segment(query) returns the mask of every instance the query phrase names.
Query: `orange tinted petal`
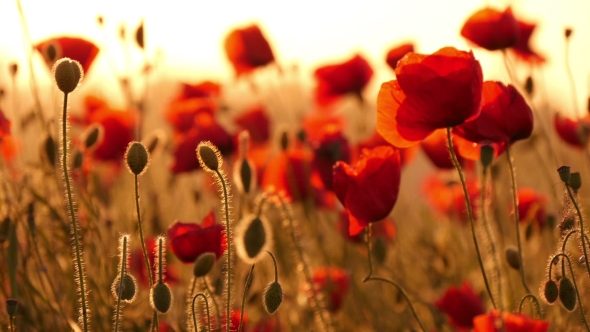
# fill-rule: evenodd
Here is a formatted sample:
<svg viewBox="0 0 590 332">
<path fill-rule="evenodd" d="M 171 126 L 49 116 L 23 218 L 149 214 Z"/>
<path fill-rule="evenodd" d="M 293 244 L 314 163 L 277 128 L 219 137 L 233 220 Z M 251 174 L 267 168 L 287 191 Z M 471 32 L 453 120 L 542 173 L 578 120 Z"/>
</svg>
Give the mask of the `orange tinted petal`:
<svg viewBox="0 0 590 332">
<path fill-rule="evenodd" d="M 377 99 L 377 130 L 380 135 L 392 145 L 399 148 L 405 148 L 417 144 L 420 140 L 408 140 L 401 136 L 398 129 L 397 115 L 401 105 L 405 99 L 405 94 L 401 89 L 397 81 L 393 80 L 382 84 Z"/>
</svg>

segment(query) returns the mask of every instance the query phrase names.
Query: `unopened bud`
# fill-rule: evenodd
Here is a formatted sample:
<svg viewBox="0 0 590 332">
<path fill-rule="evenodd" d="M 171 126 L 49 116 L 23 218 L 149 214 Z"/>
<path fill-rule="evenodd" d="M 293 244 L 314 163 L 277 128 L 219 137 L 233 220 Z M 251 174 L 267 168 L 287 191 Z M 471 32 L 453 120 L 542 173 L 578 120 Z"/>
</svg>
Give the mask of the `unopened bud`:
<svg viewBox="0 0 590 332">
<path fill-rule="evenodd" d="M 82 135 L 82 139 L 83 145 L 85 151 L 91 151 L 98 146 L 101 141 L 102 141 L 103 135 L 104 130 L 102 125 L 95 123 L 88 128 Z"/>
<path fill-rule="evenodd" d="M 80 150 L 76 149 L 73 153 L 72 169 L 75 170 L 77 170 L 81 168 L 83 164 L 84 159 L 84 155 L 83 154 Z"/>
<path fill-rule="evenodd" d="M 494 158 L 495 151 L 493 147 L 490 145 L 482 145 L 480 149 L 480 160 L 484 168 L 487 168 L 493 162 Z"/>
<path fill-rule="evenodd" d="M 559 174 L 560 178 L 565 184 L 569 184 L 569 183 L 571 176 L 571 171 L 569 166 L 562 166 L 557 169 L 557 170 Z"/>
<path fill-rule="evenodd" d="M 18 64 L 16 63 L 11 63 L 9 67 L 10 76 L 15 77 L 18 72 Z"/>
<path fill-rule="evenodd" d="M 172 293 L 169 287 L 166 283 L 158 283 L 152 287 L 150 291 L 150 301 L 152 308 L 156 310 L 161 313 L 166 313 L 170 309 L 172 302 Z"/>
<path fill-rule="evenodd" d="M 578 172 L 572 172 L 571 174 L 570 181 L 570 185 L 572 189 L 576 192 L 580 189 L 582 185 L 581 174 Z"/>
<path fill-rule="evenodd" d="M 559 292 L 558 287 L 556 282 L 550 279 L 550 280 L 546 281 L 543 288 L 543 292 L 544 298 L 547 302 L 547 303 L 552 304 L 556 301 L 559 295 Z"/>
<path fill-rule="evenodd" d="M 505 252 L 506 256 L 506 259 L 509 265 L 510 266 L 516 270 L 520 270 L 520 256 L 517 248 L 513 246 L 508 246 L 510 247 L 507 247 Z"/>
<path fill-rule="evenodd" d="M 56 84 L 60 90 L 66 94 L 70 93 L 75 90 L 78 86 L 83 77 L 83 70 L 79 62 L 68 58 L 62 58 L 55 63 L 53 67 L 53 73 Z"/>
<path fill-rule="evenodd" d="M 277 282 L 273 282 L 268 285 L 264 291 L 263 298 L 263 304 L 266 310 L 269 314 L 273 314 L 279 307 L 282 302 L 283 296 L 282 289 L 281 285 Z"/>
<path fill-rule="evenodd" d="M 215 257 L 216 259 L 215 253 L 207 252 L 200 255 L 196 260 L 194 264 L 193 273 L 196 278 L 203 277 L 207 275 L 211 270 L 215 262 Z"/>
<path fill-rule="evenodd" d="M 143 141 L 144 145 L 148 151 L 151 157 L 152 155 L 153 157 L 154 153 L 158 151 L 165 145 L 166 141 L 166 135 L 164 131 L 160 129 L 157 129 L 148 135 Z"/>
<path fill-rule="evenodd" d="M 239 256 L 245 261 L 249 263 L 254 263 L 260 259 L 265 248 L 270 246 L 269 242 L 271 241 L 270 234 L 267 230 L 269 228 L 266 221 L 260 216 L 251 215 L 251 216 L 245 218 L 236 230 L 235 235 L 237 250 Z"/>
<path fill-rule="evenodd" d="M 577 302 L 577 294 L 574 286 L 570 278 L 565 276 L 560 280 L 558 289 L 560 301 L 565 308 L 569 311 L 575 310 Z"/>
<path fill-rule="evenodd" d="M 220 154 L 218 150 L 211 142 L 207 141 L 201 141 L 197 147 L 197 156 L 200 164 L 202 168 L 206 170 L 211 172 L 215 172 L 219 170 L 222 164 L 222 159 Z"/>
<path fill-rule="evenodd" d="M 122 283 L 119 276 L 114 281 L 111 288 L 112 293 L 115 299 L 118 299 L 119 291 L 121 295 L 121 300 L 129 303 L 133 302 L 136 297 L 137 293 L 136 281 L 134 277 L 128 274 L 124 274 Z"/>
<path fill-rule="evenodd" d="M 565 37 L 566 39 L 570 38 L 573 32 L 573 29 L 571 28 L 566 28 L 564 32 Z"/>
<path fill-rule="evenodd" d="M 52 136 L 47 136 L 45 140 L 43 141 L 42 148 L 41 147 L 43 157 L 47 160 L 50 165 L 50 166 L 54 167 L 56 165 L 57 161 L 57 147 L 55 141 Z"/>
<path fill-rule="evenodd" d="M 531 76 L 528 76 L 525 83 L 525 90 L 530 97 L 533 94 L 534 90 L 534 82 Z"/>
<path fill-rule="evenodd" d="M 149 155 L 146 148 L 142 143 L 138 142 L 131 142 L 128 147 L 125 156 L 126 163 L 130 172 L 136 175 L 141 175 L 145 170 L 149 162 Z"/>
</svg>

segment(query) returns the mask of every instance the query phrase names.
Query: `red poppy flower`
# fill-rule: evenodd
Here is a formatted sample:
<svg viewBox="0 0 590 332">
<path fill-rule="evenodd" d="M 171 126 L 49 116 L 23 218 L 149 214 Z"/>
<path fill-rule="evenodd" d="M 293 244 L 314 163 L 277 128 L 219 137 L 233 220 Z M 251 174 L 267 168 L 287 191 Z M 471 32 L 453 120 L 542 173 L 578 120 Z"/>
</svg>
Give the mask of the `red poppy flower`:
<svg viewBox="0 0 590 332">
<path fill-rule="evenodd" d="M 465 139 L 457 135 L 453 135 L 453 143 L 458 156 L 470 161 L 479 161 L 481 158 L 481 147 L 484 145 L 489 145 L 494 148 L 494 157 L 496 158 L 504 152 L 506 148 L 506 143 L 496 143 L 489 141 L 483 141 L 479 143 L 473 142 Z"/>
<path fill-rule="evenodd" d="M 350 214 L 350 235 L 355 235 L 361 232 L 368 223 L 380 221 L 388 216 L 396 203 L 399 191 L 401 172 L 399 153 L 389 146 L 381 146 L 371 150 L 365 148 L 362 152 L 362 158 L 353 167 L 343 162 L 337 162 L 334 167 L 334 180 L 333 187 L 335 194 Z"/>
<path fill-rule="evenodd" d="M 14 138 L 11 134 L 11 123 L 6 117 L 3 111 L 0 108 L 0 150 L 4 159 L 7 160 L 12 160 L 16 154 L 16 143 Z"/>
<path fill-rule="evenodd" d="M 434 303 L 436 307 L 448 316 L 453 326 L 458 329 L 468 329 L 473 328 L 473 318 L 484 313 L 484 306 L 479 296 L 473 291 L 469 282 L 465 281 L 460 287 L 452 286 L 448 288 L 442 298 L 441 298 Z"/>
<path fill-rule="evenodd" d="M 216 121 L 212 114 L 205 112 L 196 115 L 193 123 L 193 127 L 185 134 L 178 135 L 175 139 L 175 145 L 173 153 L 174 157 L 174 161 L 171 167 L 171 171 L 176 174 L 185 172 L 189 172 L 200 168 L 200 166 L 195 152 L 198 144 L 202 141 L 209 141 L 216 146 L 223 155 L 228 155 L 232 153 L 234 148 L 234 142 L 232 137 Z"/>
<path fill-rule="evenodd" d="M 280 322 L 276 317 L 275 315 L 266 318 L 262 318 L 252 329 L 251 332 L 279 332 L 283 331 Z"/>
<path fill-rule="evenodd" d="M 224 44 L 225 52 L 236 72 L 237 76 L 248 73 L 257 68 L 269 64 L 275 60 L 272 50 L 269 44 L 259 27 L 254 24 L 245 28 L 233 30 L 226 38 Z"/>
<path fill-rule="evenodd" d="M 460 223 L 464 225 L 468 223 L 468 215 L 465 200 L 465 196 L 461 184 L 456 182 L 445 183 L 437 176 L 426 177 L 423 186 L 423 191 L 428 201 L 435 209 L 451 218 L 456 218 Z M 480 189 L 476 180 L 472 179 L 467 179 L 467 187 L 470 198 L 472 210 L 475 216 L 477 213 L 478 202 L 480 193 Z"/>
<path fill-rule="evenodd" d="M 81 38 L 73 37 L 57 37 L 55 38 L 47 39 L 35 45 L 35 49 L 42 55 L 49 69 L 51 70 L 55 62 L 60 59 L 66 57 L 78 61 L 81 65 L 85 73 L 87 73 L 99 51 L 99 48 L 91 42 Z"/>
<path fill-rule="evenodd" d="M 422 141 L 420 145 L 425 154 L 436 167 L 442 169 L 455 169 L 454 165 L 450 156 L 447 141 L 447 134 L 445 129 L 437 129 L 435 132 Z M 457 155 L 458 160 L 461 164 L 464 162 L 463 158 Z M 457 148 L 455 146 L 455 153 L 458 154 Z M 453 143 L 455 143 L 455 139 L 453 136 Z"/>
<path fill-rule="evenodd" d="M 214 101 L 209 98 L 203 97 L 198 98 L 180 99 L 171 102 L 165 114 L 166 118 L 172 126 L 175 131 L 181 133 L 186 133 L 192 129 L 195 125 L 196 118 L 202 113 L 214 114 L 216 109 L 216 105 Z"/>
<path fill-rule="evenodd" d="M 204 81 L 193 85 L 191 84 L 182 83 L 182 90 L 178 99 L 204 98 L 210 98 L 219 96 L 221 90 L 221 86 L 217 83 L 209 81 Z"/>
<path fill-rule="evenodd" d="M 143 252 L 140 245 L 132 251 L 130 259 L 130 267 L 132 274 L 142 285 L 147 287 L 149 283 L 148 281 L 147 270 L 143 256 Z M 153 272 L 153 268 L 155 260 L 156 239 L 152 237 L 145 239 L 146 250 L 148 254 L 148 258 Z M 164 276 L 164 281 L 171 285 L 179 281 L 174 264 L 167 264 Z"/>
<path fill-rule="evenodd" d="M 414 45 L 411 43 L 406 43 L 404 44 L 403 44 L 393 48 L 387 53 L 386 58 L 386 62 L 389 66 L 390 67 L 395 70 L 397 64 L 406 54 L 410 52 L 414 52 Z"/>
<path fill-rule="evenodd" d="M 311 165 L 312 157 L 309 152 L 300 147 L 296 147 L 281 152 L 269 162 L 263 174 L 262 185 L 265 190 L 273 190 L 277 192 L 284 192 L 285 196 L 295 201 L 303 200 L 313 193 L 310 183 Z"/>
<path fill-rule="evenodd" d="M 541 63 L 545 62 L 545 58 L 531 49 L 530 44 L 530 39 L 536 27 L 536 24 L 517 21 L 518 25 L 519 37 L 517 41 L 516 45 L 511 48 L 515 55 L 525 61 L 535 63 Z"/>
<path fill-rule="evenodd" d="M 491 51 L 503 49 L 510 47 L 515 46 L 519 37 L 518 24 L 514 16 L 510 7 L 501 12 L 495 9 L 487 7 L 480 10 L 471 15 L 462 27 L 461 35 L 472 42 L 481 47 Z"/>
<path fill-rule="evenodd" d="M 490 81 L 486 81 L 483 85 L 483 89 L 481 113 L 475 120 L 464 123 L 454 128 L 454 132 L 458 135 L 468 140 L 475 142 L 479 142 L 486 141 L 511 143 L 531 136 L 533 128 L 533 116 L 532 111 L 520 93 L 511 85 L 506 86 L 500 82 Z"/>
<path fill-rule="evenodd" d="M 387 241 L 391 241 L 395 238 L 397 233 L 397 229 L 393 220 L 387 218 L 374 224 L 372 228 L 372 239 L 382 238 Z M 364 243 L 364 237 L 360 234 L 351 236 L 349 231 L 350 227 L 350 222 L 349 213 L 345 211 L 341 211 L 336 227 L 340 234 L 346 239 L 354 243 Z"/>
<path fill-rule="evenodd" d="M 554 122 L 555 128 L 559 136 L 567 143 L 575 147 L 581 148 L 585 148 L 587 144 L 589 133 L 590 135 L 590 116 L 586 116 L 583 118 L 576 121 L 562 116 L 558 113 L 556 113 L 554 118 Z"/>
<path fill-rule="evenodd" d="M 549 327 L 549 322 L 547 321 L 529 318 L 524 315 L 516 313 L 513 314 L 505 312 L 501 313 L 496 310 L 494 310 L 489 313 L 476 316 L 473 320 L 473 324 L 475 329 L 474 332 L 498 332 L 502 331 L 509 332 L 547 332 Z"/>
<path fill-rule="evenodd" d="M 347 139 L 343 136 L 342 132 L 338 126 L 326 126 L 321 131 L 321 138 L 318 140 L 310 141 L 314 152 L 312 167 L 319 175 L 323 185 L 327 190 L 332 190 L 333 184 L 333 166 L 338 161 L 350 162 L 350 147 Z"/>
<path fill-rule="evenodd" d="M 184 223 L 176 220 L 168 229 L 167 233 L 171 250 L 179 260 L 185 263 L 192 263 L 202 254 L 208 252 L 214 253 L 218 259 L 227 248 L 226 238 L 223 232 L 225 228 L 220 224 L 216 223 L 215 216 L 212 210 L 203 220 L 200 225 L 195 223 Z"/>
<path fill-rule="evenodd" d="M 70 118 L 73 123 L 83 124 L 87 126 L 96 123 L 102 125 L 103 131 L 103 139 L 92 153 L 95 160 L 106 161 L 121 163 L 129 143 L 134 139 L 135 119 L 134 113 L 130 110 L 121 110 L 110 108 L 104 100 L 93 96 L 87 96 L 85 100 L 85 114 L 81 117 L 71 116 Z"/>
<path fill-rule="evenodd" d="M 316 90 L 316 97 L 319 102 L 327 102 L 335 98 L 349 93 L 353 93 L 360 96 L 363 89 L 368 83 L 373 75 L 373 71 L 367 61 L 359 55 L 356 55 L 352 58 L 345 62 L 337 64 L 324 66 L 316 69 L 314 75 L 318 83 Z"/>
<path fill-rule="evenodd" d="M 407 147 L 417 143 L 428 136 L 436 129 L 456 126 L 479 115 L 483 81 L 481 67 L 471 52 L 459 51 L 451 47 L 446 47 L 430 55 L 424 55 L 413 53 L 409 53 L 399 61 L 396 70 L 397 80 L 390 81 L 382 84 L 377 101 L 377 130 L 384 138 L 396 147 Z"/>
<path fill-rule="evenodd" d="M 360 151 L 365 148 L 370 149 L 380 146 L 393 146 L 387 141 L 376 131 L 375 131 L 372 136 L 363 141 L 359 142 L 356 146 L 352 155 L 353 157 L 361 155 Z M 420 148 L 418 145 L 414 145 L 406 148 L 394 148 L 399 152 L 400 156 L 400 160 L 402 167 L 407 165 L 414 159 Z M 359 159 L 353 158 L 352 161 L 355 162 Z"/>
<path fill-rule="evenodd" d="M 341 308 L 344 297 L 348 291 L 350 284 L 350 278 L 347 271 L 338 267 L 321 267 L 316 269 L 312 277 L 314 287 L 328 296 L 325 297 L 328 310 L 333 313 L 337 312 Z"/>
<path fill-rule="evenodd" d="M 517 193 L 519 204 L 518 203 L 519 221 L 525 223 L 536 222 L 541 229 L 546 223 L 547 218 L 546 216 L 545 205 L 547 204 L 548 200 L 546 196 L 535 191 L 535 190 L 528 188 L 520 188 Z"/>
<path fill-rule="evenodd" d="M 258 107 L 250 110 L 236 117 L 235 121 L 241 130 L 247 130 L 253 142 L 258 143 L 264 143 L 269 139 L 270 135 L 270 120 L 268 116 L 263 108 Z"/>
</svg>

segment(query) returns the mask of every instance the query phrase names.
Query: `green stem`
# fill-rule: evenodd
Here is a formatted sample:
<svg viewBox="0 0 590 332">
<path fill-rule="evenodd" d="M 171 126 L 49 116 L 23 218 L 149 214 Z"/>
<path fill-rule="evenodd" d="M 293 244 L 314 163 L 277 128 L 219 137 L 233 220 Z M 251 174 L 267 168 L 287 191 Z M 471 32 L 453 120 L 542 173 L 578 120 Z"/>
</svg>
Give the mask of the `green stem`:
<svg viewBox="0 0 590 332">
<path fill-rule="evenodd" d="M 89 330 L 87 302 L 86 301 L 85 278 L 81 255 L 81 247 L 78 233 L 77 220 L 73 202 L 72 193 L 67 162 L 68 158 L 67 119 L 67 114 L 68 94 L 64 93 L 62 117 L 62 165 L 66 187 L 67 197 L 69 210 L 73 231 L 78 279 L 80 289 L 82 312 L 82 318 L 84 332 Z"/>
<path fill-rule="evenodd" d="M 229 321 L 231 316 L 231 276 L 232 272 L 231 267 L 231 249 L 232 245 L 231 240 L 230 219 L 229 214 L 229 198 L 226 183 L 223 175 L 218 170 L 214 170 L 221 184 L 223 192 L 223 198 L 225 217 L 225 222 L 227 242 L 227 254 L 226 258 L 227 270 L 227 281 L 226 279 L 227 287 L 226 318 L 226 332 L 230 332 L 230 325 L 231 325 Z"/>
<path fill-rule="evenodd" d="M 590 327 L 587 321 L 583 307 L 581 298 L 578 289 L 576 281 L 570 258 L 566 254 L 562 253 L 558 254 L 554 256 L 556 257 L 560 256 L 564 258 L 568 261 L 568 265 L 570 269 L 570 274 L 571 274 L 575 289 L 579 305 L 583 320 L 587 329 L 587 331 L 590 331 Z"/>
<path fill-rule="evenodd" d="M 472 236 L 474 243 L 480 267 L 486 288 L 492 302 L 494 308 L 497 308 L 495 301 L 493 297 L 487 276 L 484 266 L 476 234 L 471 201 L 464 176 L 460 165 L 456 157 L 454 150 L 451 133 L 451 129 L 449 126 L 447 129 L 447 142 L 449 149 L 451 158 L 460 178 L 463 190 L 469 219 L 471 228 Z"/>
<path fill-rule="evenodd" d="M 541 318 L 543 317 L 541 312 L 540 305 L 537 298 L 533 295 L 531 294 L 527 294 L 521 299 L 519 307 L 519 313 L 522 313 L 522 309 L 525 301 L 526 299 L 530 299 L 534 306 L 537 313 L 539 319 L 543 319 Z"/>
<path fill-rule="evenodd" d="M 377 277 L 372 277 L 373 271 L 372 246 L 371 239 L 372 228 L 372 225 L 373 224 L 369 223 L 366 229 L 367 234 L 366 237 L 366 242 L 368 253 L 369 269 L 369 273 L 363 281 L 363 283 L 370 281 L 379 281 L 387 283 L 397 288 L 404 298 L 408 304 L 412 312 L 414 317 L 419 324 L 422 330 L 425 332 L 427 331 L 424 326 L 417 313 L 413 304 L 405 290 L 400 285 L 393 281 L 385 278 Z"/>
<path fill-rule="evenodd" d="M 215 298 L 214 294 L 208 284 L 206 277 L 204 277 L 203 280 L 205 287 L 205 288 L 211 297 L 213 303 L 216 311 L 216 317 L 217 319 L 218 327 L 221 328 L 221 316 L 220 312 L 219 307 Z"/>
<path fill-rule="evenodd" d="M 566 188 L 569 196 L 575 208 L 578 215 L 580 227 L 580 231 L 582 235 L 585 235 L 583 217 L 577 201 L 572 192 L 571 188 L 569 184 L 566 184 Z M 585 263 L 587 270 L 589 277 L 590 275 L 590 265 L 589 263 L 587 250 L 586 243 L 586 238 L 585 236 L 581 236 L 582 240 L 582 243 L 583 251 L 585 259 Z"/>
<path fill-rule="evenodd" d="M 278 266 L 276 258 L 273 253 L 268 250 L 265 251 L 269 254 L 273 261 L 274 269 L 275 273 L 275 277 L 274 282 L 277 283 L 278 281 Z"/>
<path fill-rule="evenodd" d="M 115 332 L 117 332 L 119 326 L 120 306 L 123 287 L 123 280 L 125 271 L 127 256 L 127 238 L 125 235 L 123 238 L 123 247 L 121 265 L 121 269 L 119 285 L 119 289 L 117 301 L 115 321 Z"/>
<path fill-rule="evenodd" d="M 203 299 L 205 303 L 207 318 L 208 330 L 206 331 L 210 332 L 211 331 L 210 312 L 208 303 L 207 298 L 203 293 L 198 293 L 193 297 L 192 304 L 192 312 L 193 324 L 196 332 L 198 332 L 198 326 L 196 321 L 195 304 L 197 297 L 202 296 Z"/>
<path fill-rule="evenodd" d="M 256 264 L 252 264 L 251 268 L 247 277 L 246 283 L 244 289 L 242 302 L 241 307 L 241 312 L 239 325 L 238 330 L 238 332 L 241 332 L 242 330 L 244 313 L 245 309 L 246 296 L 252 281 L 253 273 L 255 265 Z"/>
<path fill-rule="evenodd" d="M 501 272 L 499 267 L 500 265 L 498 261 L 497 253 L 494 238 L 487 219 L 485 198 L 486 188 L 486 179 L 488 167 L 484 166 L 481 179 L 480 194 L 480 201 L 481 217 L 484 229 L 486 233 L 488 239 L 491 252 L 492 256 L 493 267 L 496 274 L 498 288 L 499 304 L 501 311 L 504 311 L 502 297 L 502 285 Z"/>
<path fill-rule="evenodd" d="M 163 255 L 163 238 L 160 238 L 159 241 L 158 250 L 159 248 L 158 265 L 159 263 L 158 270 L 158 282 L 161 283 L 163 282 L 163 263 L 164 259 L 162 255 Z"/>
</svg>

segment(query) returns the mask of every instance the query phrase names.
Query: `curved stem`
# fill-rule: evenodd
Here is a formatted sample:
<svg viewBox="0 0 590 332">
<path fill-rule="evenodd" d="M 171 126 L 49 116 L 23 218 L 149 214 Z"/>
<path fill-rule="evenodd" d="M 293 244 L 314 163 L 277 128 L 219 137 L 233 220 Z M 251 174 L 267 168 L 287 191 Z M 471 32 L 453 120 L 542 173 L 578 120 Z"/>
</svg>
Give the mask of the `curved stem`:
<svg viewBox="0 0 590 332">
<path fill-rule="evenodd" d="M 87 332 L 89 328 L 88 319 L 88 312 L 86 299 L 85 278 L 81 255 L 81 247 L 78 233 L 77 220 L 73 202 L 71 186 L 69 176 L 69 172 L 67 164 L 68 157 L 67 130 L 67 114 L 68 94 L 64 93 L 62 117 L 62 166 L 66 188 L 70 218 L 71 218 L 74 240 L 78 282 L 80 289 L 82 312 L 82 320 L 84 332 Z"/>
<path fill-rule="evenodd" d="M 202 296 L 203 299 L 205 303 L 206 308 L 207 320 L 208 328 L 208 332 L 212 331 L 211 330 L 210 316 L 210 312 L 208 303 L 207 298 L 203 293 L 198 293 L 193 297 L 192 304 L 192 312 L 193 324 L 196 332 L 197 330 L 198 332 L 198 326 L 196 321 L 195 304 L 197 297 Z"/>
<path fill-rule="evenodd" d="M 513 203 L 515 223 L 517 242 L 519 257 L 520 268 L 519 269 L 523 285 L 528 294 L 532 294 L 526 282 L 524 266 L 522 255 L 522 247 L 520 233 L 520 226 L 518 206 L 518 200 L 516 182 L 514 168 L 511 155 L 511 150 L 509 142 L 506 142 L 506 154 L 510 170 L 511 180 L 511 186 L 513 197 Z"/>
<path fill-rule="evenodd" d="M 245 306 L 246 296 L 252 281 L 253 273 L 255 265 L 256 264 L 252 264 L 251 268 L 247 277 L 246 283 L 244 289 L 242 302 L 241 307 L 240 321 L 239 323 L 238 332 L 242 331 L 243 321 Z"/>
<path fill-rule="evenodd" d="M 369 269 L 369 273 L 363 281 L 363 283 L 370 281 L 379 281 L 387 283 L 397 288 L 404 298 L 409 305 L 414 317 L 419 324 L 422 330 L 425 332 L 427 331 L 424 326 L 422 322 L 418 316 L 413 304 L 408 295 L 405 291 L 400 285 L 395 282 L 391 280 L 379 277 L 372 277 L 373 271 L 372 249 L 371 238 L 372 225 L 373 224 L 369 223 L 366 229 L 367 231 L 366 242 L 368 253 Z"/>
<path fill-rule="evenodd" d="M 121 270 L 119 284 L 119 289 L 116 308 L 115 327 L 115 332 L 117 332 L 119 326 L 120 306 L 123 287 L 123 280 L 125 271 L 127 256 L 127 238 L 125 235 L 123 238 L 123 246 L 121 266 Z"/>
<path fill-rule="evenodd" d="M 539 319 L 543 319 L 541 318 L 543 317 L 541 312 L 540 305 L 537 298 L 533 295 L 531 294 L 527 294 L 521 299 L 519 307 L 519 313 L 522 313 L 522 309 L 525 301 L 526 299 L 530 299 L 534 306 L 537 313 Z"/>
<path fill-rule="evenodd" d="M 582 214 L 577 201 L 572 192 L 571 188 L 569 184 L 566 184 L 566 188 L 569 196 L 571 200 L 574 205 L 579 218 L 580 230 L 581 234 L 584 235 L 586 234 L 584 230 L 584 223 Z M 585 258 L 586 266 L 589 277 L 590 275 L 590 265 L 588 260 L 588 256 L 586 244 L 586 237 L 581 235 L 582 241 L 583 253 Z"/>
<path fill-rule="evenodd" d="M 572 266 L 570 258 L 566 254 L 562 253 L 559 253 L 553 257 L 557 257 L 560 256 L 564 258 L 568 261 L 568 265 L 570 269 L 570 274 L 571 274 L 575 289 L 578 301 L 583 320 L 587 329 L 587 331 L 590 331 L 590 327 L 587 321 L 580 296 L 577 285 L 576 280 Z"/>
<path fill-rule="evenodd" d="M 229 320 L 231 316 L 231 254 L 231 233 L 230 229 L 229 206 L 229 198 L 226 183 L 223 175 L 218 170 L 214 170 L 221 184 L 223 192 L 223 196 L 225 215 L 225 222 L 227 241 L 227 254 L 226 258 L 227 270 L 227 291 L 226 314 L 226 332 L 230 332 L 230 324 Z"/>
<path fill-rule="evenodd" d="M 204 277 L 203 280 L 205 287 L 205 288 L 211 297 L 214 307 L 216 311 L 216 315 L 218 327 L 221 329 L 221 314 L 216 300 L 214 294 L 208 284 L 206 277 Z"/>
<path fill-rule="evenodd" d="M 497 308 L 489 283 L 482 259 L 481 253 L 476 235 L 475 227 L 472 208 L 471 201 L 464 176 L 460 165 L 456 157 L 454 150 L 451 133 L 451 129 L 449 126 L 447 129 L 447 142 L 449 149 L 451 158 L 456 169 L 458 173 L 463 190 L 469 219 L 471 228 L 472 236 L 478 258 L 478 261 L 482 274 L 486 288 L 486 289 L 494 307 Z"/>
<path fill-rule="evenodd" d="M 269 254 L 273 261 L 274 269 L 275 273 L 275 277 L 274 282 L 278 282 L 278 266 L 277 261 L 273 253 L 268 250 L 265 251 Z"/>
</svg>

